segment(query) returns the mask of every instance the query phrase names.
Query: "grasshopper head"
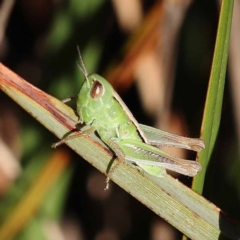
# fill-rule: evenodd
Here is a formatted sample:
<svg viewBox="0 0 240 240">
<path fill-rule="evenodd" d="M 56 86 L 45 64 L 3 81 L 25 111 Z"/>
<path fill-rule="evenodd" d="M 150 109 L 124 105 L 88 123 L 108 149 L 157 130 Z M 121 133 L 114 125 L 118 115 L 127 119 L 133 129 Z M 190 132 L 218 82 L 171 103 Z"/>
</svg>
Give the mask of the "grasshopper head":
<svg viewBox="0 0 240 240">
<path fill-rule="evenodd" d="M 99 75 L 95 74 L 90 74 L 92 75 L 87 76 L 80 90 L 78 97 L 78 104 L 85 105 L 87 102 L 91 102 L 93 107 L 95 105 L 99 108 L 102 104 L 106 104 L 109 99 L 112 98 L 113 89 L 111 85 L 108 82 L 108 81 Z"/>
<path fill-rule="evenodd" d="M 105 112 L 106 108 L 112 99 L 113 93 L 113 89 L 111 85 L 102 77 L 96 74 L 88 75 L 87 71 L 84 64 L 79 48 L 78 49 L 80 60 L 80 66 L 78 63 L 78 66 L 85 78 L 85 79 L 78 95 L 77 102 L 77 112 L 80 118 L 81 123 L 84 123 L 88 125 L 92 123 L 99 115 Z"/>
<path fill-rule="evenodd" d="M 105 111 L 109 103 L 111 103 L 113 94 L 113 89 L 106 79 L 96 74 L 92 74 L 88 76 L 85 75 L 85 80 L 82 86 L 78 95 L 77 104 L 77 112 L 80 118 L 82 123 L 90 124 L 101 114 Z"/>
</svg>

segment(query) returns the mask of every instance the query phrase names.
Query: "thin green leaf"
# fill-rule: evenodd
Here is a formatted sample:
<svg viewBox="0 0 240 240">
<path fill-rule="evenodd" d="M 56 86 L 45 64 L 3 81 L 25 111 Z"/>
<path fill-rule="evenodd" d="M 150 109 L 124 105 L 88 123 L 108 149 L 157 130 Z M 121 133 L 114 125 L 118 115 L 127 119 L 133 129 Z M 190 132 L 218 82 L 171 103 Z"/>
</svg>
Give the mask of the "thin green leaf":
<svg viewBox="0 0 240 240">
<path fill-rule="evenodd" d="M 207 96 L 205 105 L 204 114 L 201 131 L 202 135 L 202 139 L 204 139 L 206 144 L 206 148 L 199 154 L 199 160 L 202 166 L 202 171 L 194 178 L 193 187 L 194 190 L 201 194 L 203 190 L 205 175 L 216 140 L 219 128 L 221 117 L 222 104 L 224 91 L 225 80 L 227 61 L 228 56 L 229 42 L 234 0 L 223 0 L 220 13 L 219 23 L 212 66 L 208 88 Z"/>
</svg>

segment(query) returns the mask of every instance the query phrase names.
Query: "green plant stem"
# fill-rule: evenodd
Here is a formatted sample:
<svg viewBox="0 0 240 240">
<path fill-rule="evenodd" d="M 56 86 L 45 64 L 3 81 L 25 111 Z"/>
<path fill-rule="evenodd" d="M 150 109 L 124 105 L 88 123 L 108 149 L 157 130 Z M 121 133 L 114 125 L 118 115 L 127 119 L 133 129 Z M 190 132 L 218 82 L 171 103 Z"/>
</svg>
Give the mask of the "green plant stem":
<svg viewBox="0 0 240 240">
<path fill-rule="evenodd" d="M 210 77 L 207 94 L 201 130 L 201 138 L 205 140 L 206 146 L 204 150 L 199 153 L 199 161 L 202 166 L 202 171 L 195 177 L 193 182 L 192 189 L 201 194 L 203 190 L 205 177 L 208 165 L 209 165 L 210 159 L 216 140 L 219 128 L 221 117 L 222 104 L 224 92 L 225 79 L 227 63 L 228 55 L 229 43 L 234 1 L 232 0 L 222 0 L 216 41 L 213 60 Z"/>
</svg>

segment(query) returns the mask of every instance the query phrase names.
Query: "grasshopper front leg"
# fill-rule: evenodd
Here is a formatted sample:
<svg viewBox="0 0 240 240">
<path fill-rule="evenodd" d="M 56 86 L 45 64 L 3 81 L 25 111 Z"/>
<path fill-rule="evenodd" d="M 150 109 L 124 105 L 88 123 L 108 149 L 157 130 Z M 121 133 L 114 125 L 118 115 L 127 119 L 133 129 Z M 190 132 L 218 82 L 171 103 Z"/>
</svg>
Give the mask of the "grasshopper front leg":
<svg viewBox="0 0 240 240">
<path fill-rule="evenodd" d="M 104 138 L 106 139 L 102 139 L 111 149 L 120 161 L 125 161 L 125 155 L 122 149 L 118 146 L 116 142 L 115 142 L 110 139 Z M 109 181 L 110 183 L 111 176 L 118 165 L 119 163 L 118 161 L 114 166 L 114 167 L 109 170 L 106 175 L 105 186 L 103 189 L 105 191 L 109 189 Z"/>
<path fill-rule="evenodd" d="M 60 141 L 57 142 L 52 144 L 51 147 L 54 148 L 55 148 L 65 143 L 70 140 L 81 137 L 85 135 L 88 135 L 95 131 L 95 128 L 92 127 L 90 128 L 80 132 L 76 129 L 74 129 L 68 133 L 68 135 L 63 137 Z M 71 134 L 75 132 L 75 134 L 71 135 Z"/>
<path fill-rule="evenodd" d="M 66 103 L 71 101 L 76 103 L 77 102 L 77 98 L 75 97 L 67 97 L 67 98 L 60 100 L 64 103 Z"/>
<path fill-rule="evenodd" d="M 81 132 L 77 132 L 72 135 L 69 134 L 71 134 L 77 130 L 78 129 L 72 129 L 74 130 L 70 131 L 68 136 L 64 137 L 59 141 L 51 145 L 54 149 L 55 148 L 65 143 L 70 140 L 81 137 L 85 135 L 88 135 L 94 132 L 96 128 L 92 127 L 90 128 L 85 130 Z M 125 155 L 121 148 L 113 141 L 109 139 L 102 139 L 111 149 L 120 161 L 124 161 L 125 159 Z M 105 188 L 104 186 L 103 190 L 108 190 L 109 188 L 109 184 L 111 176 L 118 165 L 118 161 L 117 164 L 107 172 L 107 176 L 105 182 Z"/>
</svg>

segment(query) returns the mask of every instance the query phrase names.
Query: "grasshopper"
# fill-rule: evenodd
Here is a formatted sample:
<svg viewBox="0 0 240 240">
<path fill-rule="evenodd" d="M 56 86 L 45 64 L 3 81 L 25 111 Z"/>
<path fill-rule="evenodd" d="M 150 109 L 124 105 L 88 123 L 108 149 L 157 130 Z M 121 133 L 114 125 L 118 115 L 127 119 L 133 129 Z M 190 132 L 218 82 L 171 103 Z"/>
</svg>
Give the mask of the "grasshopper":
<svg viewBox="0 0 240 240">
<path fill-rule="evenodd" d="M 192 150 L 198 152 L 202 150 L 205 146 L 204 141 L 200 139 L 190 138 L 180 136 L 138 123 L 131 112 L 107 80 L 96 74 L 88 75 L 79 48 L 80 64 L 78 66 L 85 78 L 76 100 L 77 112 L 81 124 L 84 124 L 90 127 L 90 131 L 95 131 L 103 142 L 110 148 L 119 160 L 134 163 L 150 175 L 157 177 L 163 176 L 167 169 L 180 173 L 184 175 L 193 177 L 201 170 L 201 166 L 198 162 L 183 159 L 169 154 L 158 148 L 161 146 L 170 146 Z M 87 134 L 83 132 L 76 135 L 66 137 L 51 146 L 55 147 L 73 138 L 79 137 L 79 134 Z M 113 169 L 107 173 L 106 185 L 105 190 L 108 188 L 108 183 Z M 63 102 L 66 102 L 72 98 L 70 98 Z"/>
</svg>

